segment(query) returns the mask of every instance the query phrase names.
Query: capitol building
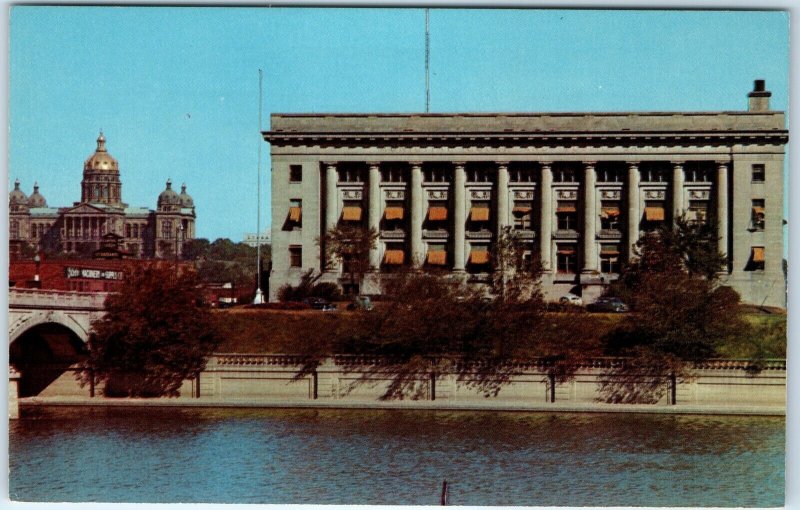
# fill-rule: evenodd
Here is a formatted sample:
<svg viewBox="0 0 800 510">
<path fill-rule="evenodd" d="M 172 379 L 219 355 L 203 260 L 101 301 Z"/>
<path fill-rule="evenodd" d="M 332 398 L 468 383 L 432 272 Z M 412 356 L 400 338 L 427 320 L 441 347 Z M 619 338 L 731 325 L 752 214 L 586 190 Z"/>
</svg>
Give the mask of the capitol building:
<svg viewBox="0 0 800 510">
<path fill-rule="evenodd" d="M 783 267 L 783 209 L 785 144 L 789 141 L 784 112 L 770 110 L 770 96 L 763 80 L 756 80 L 740 111 L 548 113 L 470 113 L 274 114 L 263 139 L 271 144 L 272 180 L 272 266 L 269 294 L 274 301 L 282 284 L 296 284 L 308 269 L 322 273 L 322 281 L 349 284 L 340 266 L 325 260 L 324 233 L 343 223 L 377 230 L 380 239 L 370 254 L 370 272 L 356 292 L 380 294 L 381 282 L 402 267 L 445 270 L 477 285 L 487 281 L 492 271 L 490 254 L 500 232 L 512 228 L 525 243 L 528 256 L 540 259 L 544 267 L 543 290 L 549 300 L 573 291 L 590 301 L 618 276 L 622 264 L 635 256 L 634 246 L 641 234 L 685 214 L 690 220 L 714 224 L 727 264 L 721 280 L 737 290 L 745 302 L 785 307 L 786 301 Z"/>
<path fill-rule="evenodd" d="M 158 195 L 156 210 L 130 206 L 122 201 L 122 188 L 118 161 L 106 150 L 106 140 L 102 132 L 97 139 L 96 151 L 85 161 L 81 186 L 81 200 L 68 207 L 49 207 L 36 182 L 30 197 L 23 192 L 19 180 L 15 182 L 9 197 L 9 239 L 12 246 L 26 243 L 38 250 L 51 253 L 64 253 L 87 256 L 112 243 L 121 256 L 139 258 L 172 258 L 181 253 L 184 242 L 195 238 L 195 205 L 184 184 L 179 193 L 174 190 L 170 180 L 166 180 L 166 188 Z"/>
</svg>

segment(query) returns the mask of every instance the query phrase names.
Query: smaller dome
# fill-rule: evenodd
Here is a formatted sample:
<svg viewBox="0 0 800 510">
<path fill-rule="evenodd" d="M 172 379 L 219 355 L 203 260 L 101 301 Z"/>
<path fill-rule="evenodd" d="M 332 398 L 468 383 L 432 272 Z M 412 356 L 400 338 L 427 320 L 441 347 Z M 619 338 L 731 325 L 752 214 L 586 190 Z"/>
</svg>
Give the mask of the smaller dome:
<svg viewBox="0 0 800 510">
<path fill-rule="evenodd" d="M 181 191 L 180 195 L 181 205 L 184 207 L 194 207 L 193 200 L 191 196 L 186 192 L 186 185 L 184 182 L 181 187 Z"/>
<path fill-rule="evenodd" d="M 46 199 L 39 192 L 39 188 L 38 183 L 34 183 L 34 191 L 28 199 L 28 206 L 36 208 L 43 207 L 47 207 Z"/>
<path fill-rule="evenodd" d="M 179 195 L 171 188 L 171 181 L 169 178 L 166 183 L 166 189 L 160 193 L 158 199 L 157 204 L 159 208 L 166 206 L 181 206 L 181 199 Z"/>
<path fill-rule="evenodd" d="M 20 182 L 16 178 L 14 190 L 10 191 L 9 200 L 10 205 L 28 205 L 28 198 L 25 194 L 20 188 Z"/>
</svg>

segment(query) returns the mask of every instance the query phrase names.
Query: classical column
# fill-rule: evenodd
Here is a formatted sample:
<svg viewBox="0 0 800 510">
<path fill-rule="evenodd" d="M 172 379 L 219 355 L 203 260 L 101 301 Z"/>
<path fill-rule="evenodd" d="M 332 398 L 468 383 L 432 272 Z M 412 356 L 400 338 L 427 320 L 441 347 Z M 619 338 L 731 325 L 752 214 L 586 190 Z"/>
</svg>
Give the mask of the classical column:
<svg viewBox="0 0 800 510">
<path fill-rule="evenodd" d="M 673 165 L 672 197 L 673 211 L 673 222 L 684 213 L 684 209 L 683 190 L 685 177 L 684 173 L 683 162 L 674 162 Z"/>
<path fill-rule="evenodd" d="M 584 246 L 584 259 L 583 272 L 597 271 L 596 227 L 597 212 L 596 211 L 596 179 L 595 166 L 594 162 L 585 162 L 584 167 L 585 171 L 584 176 L 584 230 L 583 234 Z"/>
<path fill-rule="evenodd" d="M 726 162 L 718 162 L 717 173 L 717 219 L 719 243 L 719 251 L 728 256 L 728 167 Z M 727 266 L 725 270 L 727 273 Z"/>
<path fill-rule="evenodd" d="M 453 220 L 454 224 L 453 233 L 453 271 L 462 272 L 465 270 L 465 234 L 466 212 L 466 183 L 465 162 L 454 162 L 454 169 L 453 200 Z"/>
<path fill-rule="evenodd" d="M 380 231 L 381 204 L 380 187 L 381 176 L 379 163 L 375 162 L 369 162 L 369 175 L 368 220 L 368 228 L 376 232 Z M 370 249 L 369 258 L 369 265 L 371 270 L 376 270 L 380 267 L 379 250 L 377 241 L 374 247 Z"/>
<path fill-rule="evenodd" d="M 541 162 L 540 199 L 540 254 L 542 266 L 545 271 L 550 271 L 553 269 L 551 257 L 552 219 L 553 214 L 552 209 L 552 168 L 550 162 Z"/>
<path fill-rule="evenodd" d="M 509 181 L 508 162 L 497 162 L 498 167 L 497 170 L 497 230 L 498 236 L 503 230 L 503 228 L 509 224 L 508 218 L 509 212 L 508 185 Z"/>
<path fill-rule="evenodd" d="M 628 260 L 630 261 L 634 255 L 633 245 L 638 241 L 639 237 L 640 210 L 639 201 L 639 188 L 640 176 L 639 167 L 637 162 L 628 162 L 628 181 L 627 185 L 628 197 L 628 212 L 627 216 L 628 222 L 627 242 L 628 246 Z"/>
<path fill-rule="evenodd" d="M 326 196 L 324 234 L 336 227 L 338 218 L 337 189 L 338 176 L 336 162 L 325 162 L 326 171 L 325 182 Z M 326 260 L 326 271 L 334 271 L 337 269 L 335 260 Z"/>
<path fill-rule="evenodd" d="M 423 180 L 422 169 L 421 163 L 415 162 L 411 164 L 411 183 L 410 192 L 411 198 L 410 202 L 411 206 L 410 219 L 410 255 L 413 267 L 420 267 L 424 261 L 425 256 L 422 235 L 422 226 L 424 218 L 424 201 L 422 184 Z"/>
</svg>

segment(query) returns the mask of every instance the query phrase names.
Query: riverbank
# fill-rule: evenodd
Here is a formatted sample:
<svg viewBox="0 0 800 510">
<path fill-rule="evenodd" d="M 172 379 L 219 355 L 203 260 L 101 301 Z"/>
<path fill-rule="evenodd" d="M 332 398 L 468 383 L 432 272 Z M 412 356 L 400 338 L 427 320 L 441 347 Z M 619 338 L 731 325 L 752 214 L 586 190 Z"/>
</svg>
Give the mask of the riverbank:
<svg viewBox="0 0 800 510">
<path fill-rule="evenodd" d="M 452 401 L 406 400 L 384 401 L 361 399 L 326 401 L 310 401 L 267 399 L 223 399 L 207 397 L 193 398 L 186 397 L 145 399 L 130 398 L 74 397 L 31 397 L 19 399 L 20 410 L 48 407 L 94 407 L 123 408 L 127 407 L 190 408 L 276 408 L 344 409 L 363 410 L 367 409 L 398 410 L 512 412 L 561 413 L 629 413 L 642 414 L 776 416 L 785 416 L 785 406 L 702 405 L 617 404 L 556 402 L 550 403 L 497 401 L 493 400 L 461 402 Z"/>
</svg>

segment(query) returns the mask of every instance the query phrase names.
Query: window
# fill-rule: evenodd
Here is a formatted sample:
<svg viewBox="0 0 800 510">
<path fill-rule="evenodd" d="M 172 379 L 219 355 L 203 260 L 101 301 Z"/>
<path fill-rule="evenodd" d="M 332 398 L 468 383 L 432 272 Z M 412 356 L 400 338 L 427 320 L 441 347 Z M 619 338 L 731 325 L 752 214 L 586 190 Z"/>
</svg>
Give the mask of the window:
<svg viewBox="0 0 800 510">
<path fill-rule="evenodd" d="M 641 178 L 642 182 L 667 182 L 667 172 L 662 168 L 644 168 L 641 172 Z"/>
<path fill-rule="evenodd" d="M 430 168 L 425 168 L 423 172 L 423 177 L 425 182 L 448 182 L 448 174 L 446 168 L 436 167 Z"/>
<path fill-rule="evenodd" d="M 577 269 L 577 258 L 574 244 L 557 244 L 557 271 L 560 273 L 567 273 L 574 274 Z"/>
<path fill-rule="evenodd" d="M 289 182 L 302 182 L 302 165 L 290 165 L 289 174 Z"/>
<path fill-rule="evenodd" d="M 514 227 L 519 230 L 532 230 L 532 203 L 529 201 L 516 201 L 512 210 L 513 218 L 514 216 Z"/>
<path fill-rule="evenodd" d="M 477 266 L 483 269 L 490 261 L 490 255 L 488 245 L 482 244 L 477 245 L 472 245 L 469 258 L 469 264 L 472 266 Z"/>
<path fill-rule="evenodd" d="M 752 182 L 765 182 L 765 164 L 753 164 L 752 167 Z"/>
<path fill-rule="evenodd" d="M 645 222 L 649 224 L 650 227 L 654 227 L 665 220 L 665 213 L 664 202 L 658 201 L 645 201 L 644 216 Z"/>
<path fill-rule="evenodd" d="M 18 221 L 14 220 L 13 219 L 10 223 L 10 238 L 13 239 L 18 239 L 19 237 L 19 225 Z"/>
<path fill-rule="evenodd" d="M 289 247 L 290 267 L 302 267 L 302 246 L 295 245 Z"/>
<path fill-rule="evenodd" d="M 428 221 L 437 222 L 442 222 L 447 220 L 448 213 L 447 204 L 444 202 L 434 202 L 429 202 L 428 217 Z"/>
<path fill-rule="evenodd" d="M 298 229 L 302 227 L 302 200 L 298 199 L 290 199 L 289 213 L 287 222 L 289 229 Z"/>
<path fill-rule="evenodd" d="M 132 229 L 133 237 L 138 238 L 139 238 L 139 225 L 137 224 L 133 224 Z"/>
<path fill-rule="evenodd" d="M 571 201 L 559 201 L 556 211 L 557 216 L 558 230 L 577 230 L 578 223 L 576 203 Z"/>
<path fill-rule="evenodd" d="M 600 168 L 597 172 L 598 181 L 608 183 L 619 183 L 623 182 L 623 173 L 620 169 L 616 168 Z"/>
<path fill-rule="evenodd" d="M 620 268 L 619 261 L 619 247 L 615 244 L 601 244 L 600 260 L 602 273 L 611 274 L 619 273 Z"/>
<path fill-rule="evenodd" d="M 577 182 L 577 174 L 574 168 L 562 168 L 554 170 L 553 175 L 553 182 L 568 183 Z"/>
<path fill-rule="evenodd" d="M 746 268 L 745 269 L 749 271 L 763 271 L 765 267 L 765 247 L 752 247 L 750 259 Z"/>
<path fill-rule="evenodd" d="M 444 244 L 428 244 L 428 250 L 426 260 L 426 264 L 433 266 L 445 266 L 447 263 L 447 255 L 446 248 Z"/>
<path fill-rule="evenodd" d="M 692 223 L 705 224 L 708 220 L 708 202 L 699 200 L 690 200 L 687 215 L 687 219 Z"/>
<path fill-rule="evenodd" d="M 712 173 L 711 169 L 702 167 L 694 166 L 689 166 L 684 170 L 687 183 L 688 182 L 711 182 Z"/>
<path fill-rule="evenodd" d="M 396 167 L 389 167 L 385 168 L 381 168 L 381 179 L 383 182 L 396 183 L 401 183 L 405 182 L 405 173 L 402 168 Z"/>
<path fill-rule="evenodd" d="M 400 266 L 404 264 L 405 260 L 405 252 L 401 243 L 397 243 L 386 244 L 386 248 L 384 252 L 383 265 L 386 266 Z"/>
<path fill-rule="evenodd" d="M 343 205 L 342 217 L 342 221 L 351 222 L 360 222 L 362 219 L 362 205 L 360 201 L 345 201 Z"/>
<path fill-rule="evenodd" d="M 171 220 L 163 220 L 162 225 L 162 237 L 166 239 L 168 239 L 172 238 L 172 224 Z"/>
<path fill-rule="evenodd" d="M 758 231 L 763 231 L 765 227 L 765 199 L 752 199 L 751 226 L 752 229 Z"/>
<path fill-rule="evenodd" d="M 387 201 L 384 213 L 384 230 L 401 230 L 402 228 L 403 222 L 405 215 L 404 203 L 401 201 Z"/>
<path fill-rule="evenodd" d="M 620 226 L 619 222 L 620 216 L 620 206 L 619 202 L 613 201 L 603 201 L 601 204 L 601 230 L 619 230 Z"/>
<path fill-rule="evenodd" d="M 534 174 L 532 168 L 511 168 L 509 171 L 509 178 L 510 182 L 534 182 Z"/>
<path fill-rule="evenodd" d="M 132 228 L 130 224 L 126 224 L 125 227 L 125 237 L 126 237 L 130 238 L 132 235 Z"/>
<path fill-rule="evenodd" d="M 473 202 L 470 213 L 470 221 L 475 222 L 485 222 L 489 221 L 490 213 L 490 207 L 488 202 Z"/>
<path fill-rule="evenodd" d="M 489 169 L 485 168 L 468 168 L 466 171 L 467 182 L 491 182 L 490 178 Z"/>
<path fill-rule="evenodd" d="M 338 168 L 339 178 L 339 182 L 352 183 L 360 183 L 364 182 L 363 173 L 364 173 L 361 168 Z"/>
</svg>

